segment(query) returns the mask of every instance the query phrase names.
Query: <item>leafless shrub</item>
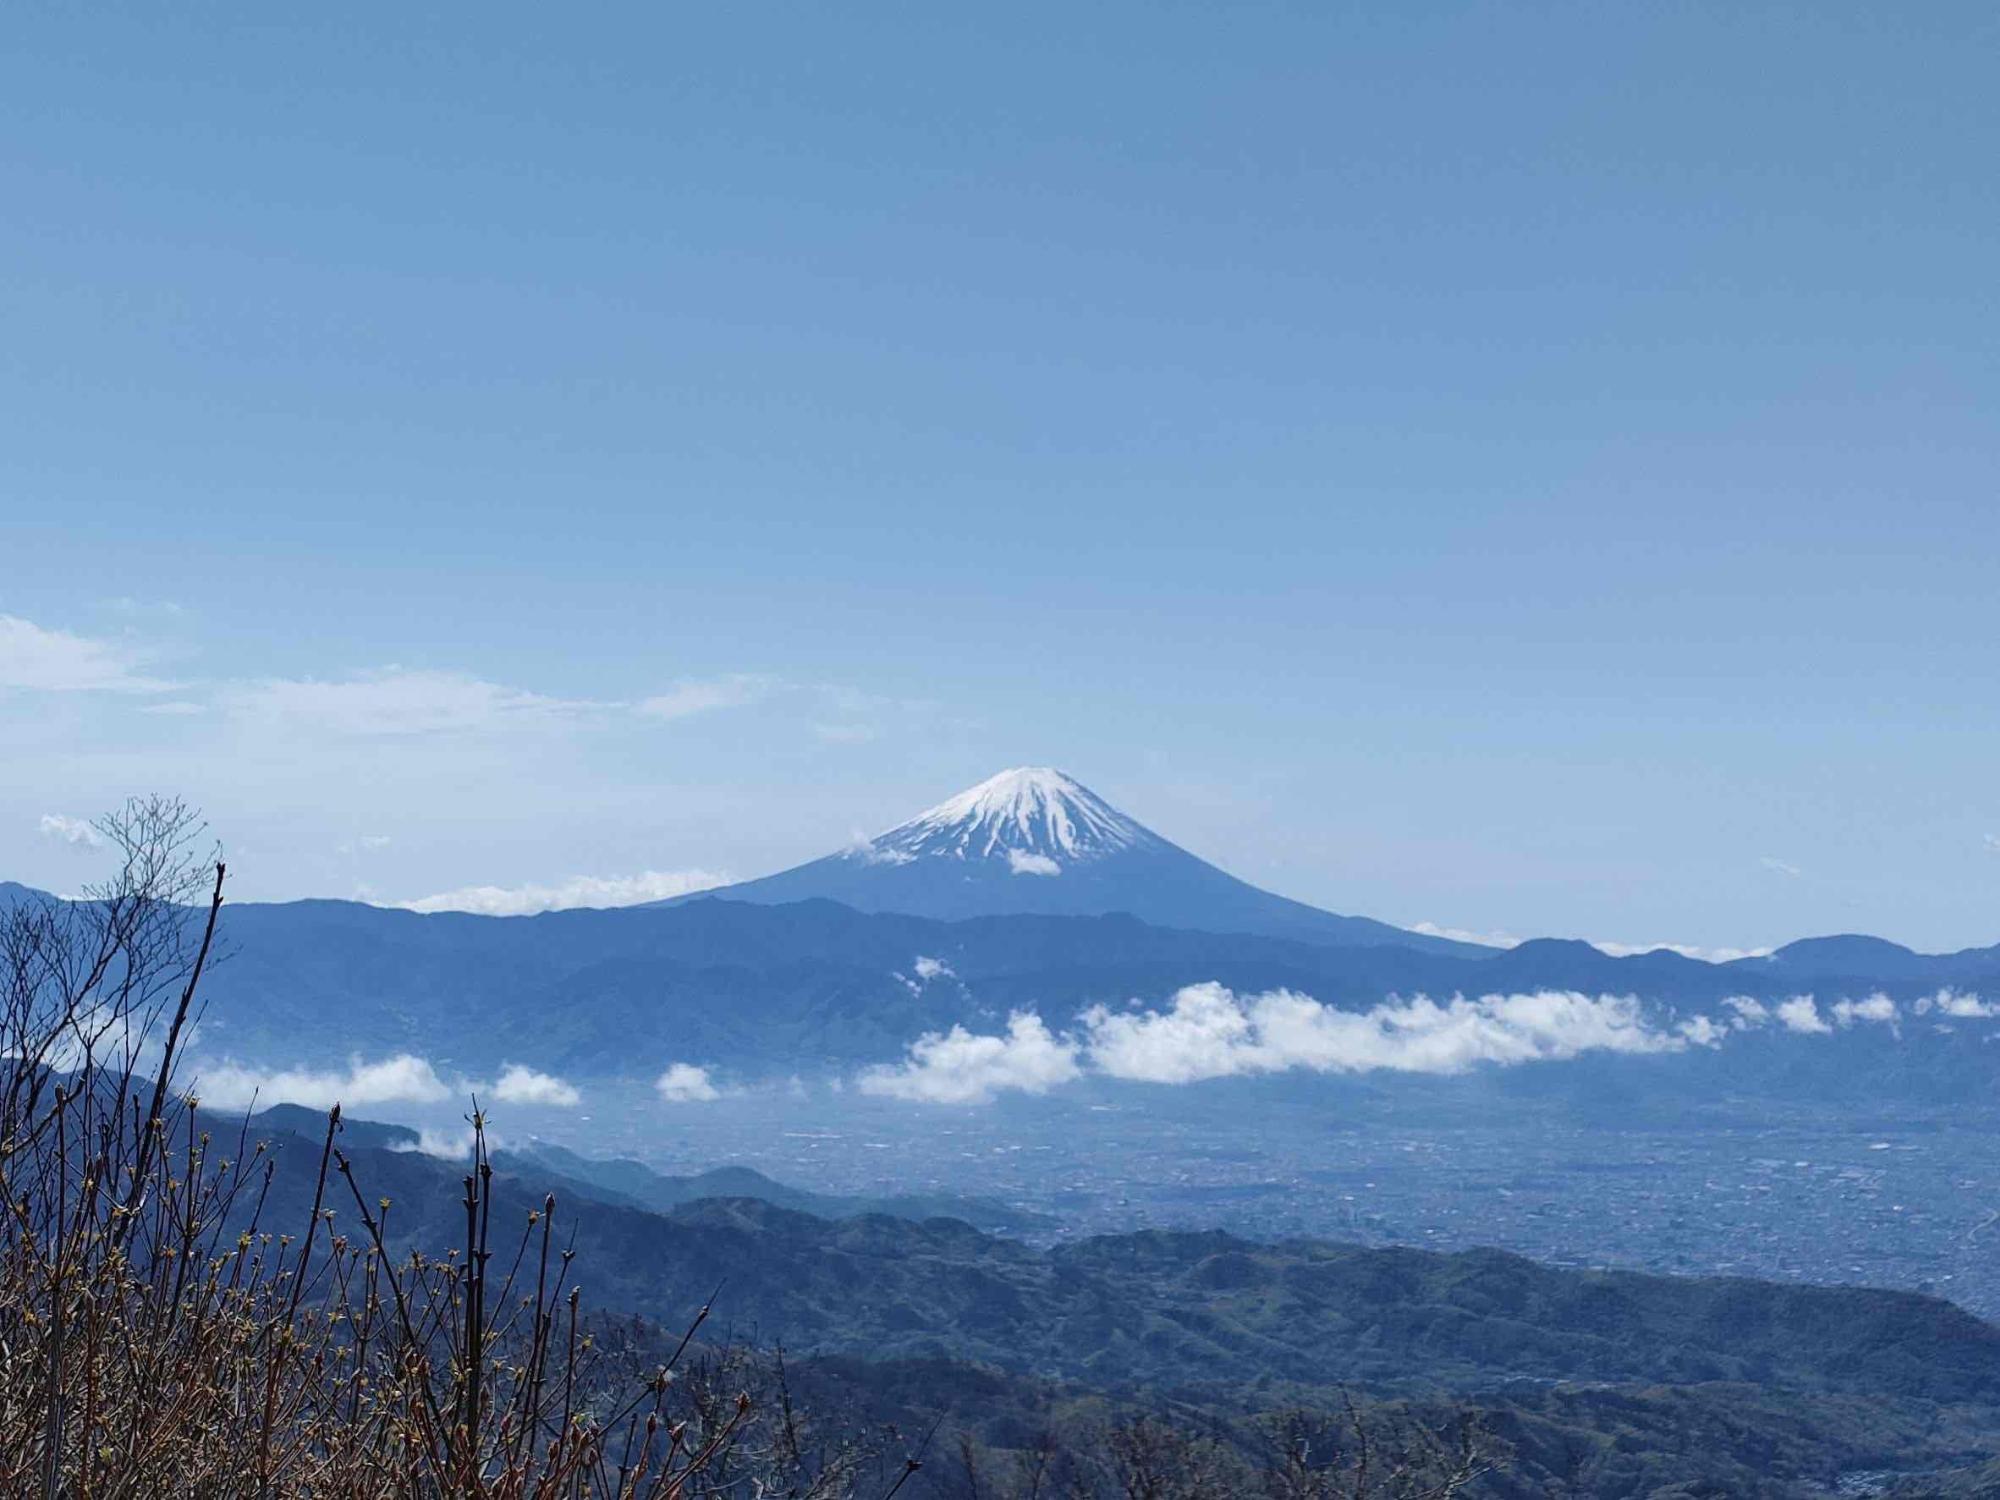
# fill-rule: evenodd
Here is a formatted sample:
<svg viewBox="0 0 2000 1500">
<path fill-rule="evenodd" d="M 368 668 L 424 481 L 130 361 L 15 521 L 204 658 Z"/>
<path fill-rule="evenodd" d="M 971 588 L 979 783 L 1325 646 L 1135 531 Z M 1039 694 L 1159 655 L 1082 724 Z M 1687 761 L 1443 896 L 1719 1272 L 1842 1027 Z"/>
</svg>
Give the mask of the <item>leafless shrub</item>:
<svg viewBox="0 0 2000 1500">
<path fill-rule="evenodd" d="M 476 1105 L 459 1243 L 434 1253 L 397 1247 L 390 1199 L 372 1194 L 340 1144 L 340 1108 L 329 1114 L 304 1222 L 267 1223 L 275 1159 L 244 1122 L 221 1132 L 174 1080 L 200 1015 L 200 980 L 216 959 L 226 871 L 195 814 L 174 799 L 135 800 L 97 827 L 122 860 L 114 879 L 73 902 L 29 897 L 0 910 L 0 1493 L 45 1497 L 252 1496 L 453 1497 L 475 1500 L 691 1500 L 725 1496 L 828 1500 L 951 1492 L 949 1469 L 863 1439 L 862 1428 L 821 1425 L 795 1404 L 785 1359 L 701 1343 L 705 1306 L 676 1340 L 587 1319 L 552 1195 L 515 1222 L 497 1224 L 485 1122 Z M 1301 1418 L 1278 1432 L 1278 1457 L 1261 1471 L 1223 1441 L 1166 1417 L 1118 1423 L 1078 1448 L 1047 1432 L 1026 1451 L 989 1457 L 969 1437 L 957 1446 L 957 1480 L 973 1500 L 1191 1500 L 1262 1492 L 1278 1500 L 1446 1500 L 1484 1471 L 1486 1449 L 1470 1429 L 1457 1444 L 1413 1422 L 1382 1438 L 1350 1403 L 1337 1438 Z"/>
<path fill-rule="evenodd" d="M 244 1124 L 225 1141 L 173 1080 L 199 1013 L 199 981 L 214 957 L 226 867 L 205 853 L 201 822 L 177 801 L 136 801 L 98 826 L 123 857 L 117 877 L 77 902 L 27 898 L 0 919 L 0 1493 L 91 1496 L 226 1495 L 689 1497 L 723 1493 L 787 1493 L 809 1500 L 847 1493 L 864 1466 L 857 1442 L 818 1440 L 779 1390 L 772 1415 L 758 1410 L 753 1361 L 697 1346 L 706 1307 L 666 1354 L 641 1371 L 627 1348 L 607 1360 L 571 1280 L 553 1196 L 519 1223 L 496 1225 L 484 1120 L 476 1111 L 461 1242 L 438 1256 L 392 1250 L 389 1199 L 373 1196 L 339 1145 L 339 1109 L 329 1116 L 309 1218 L 282 1226 L 264 1221 L 275 1162 Z"/>
</svg>

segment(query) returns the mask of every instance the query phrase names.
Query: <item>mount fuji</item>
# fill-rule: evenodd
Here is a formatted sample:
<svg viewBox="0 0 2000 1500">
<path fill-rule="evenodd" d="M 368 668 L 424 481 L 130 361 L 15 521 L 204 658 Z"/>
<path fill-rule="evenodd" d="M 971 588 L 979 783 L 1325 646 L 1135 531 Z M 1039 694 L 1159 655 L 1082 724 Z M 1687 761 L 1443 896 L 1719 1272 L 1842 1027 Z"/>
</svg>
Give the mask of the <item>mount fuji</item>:
<svg viewBox="0 0 2000 1500">
<path fill-rule="evenodd" d="M 1483 957 L 1494 950 L 1409 931 L 1371 919 L 1333 914 L 1259 889 L 1200 859 L 1137 822 L 1060 770 L 1035 767 L 1006 770 L 864 843 L 766 877 L 658 904 L 720 898 L 768 905 L 826 898 L 865 912 L 903 914 L 948 920 L 1003 915 L 1097 916 L 1124 912 L 1158 926 L 1273 936 L 1337 946 L 1401 946 L 1433 953 Z"/>
</svg>

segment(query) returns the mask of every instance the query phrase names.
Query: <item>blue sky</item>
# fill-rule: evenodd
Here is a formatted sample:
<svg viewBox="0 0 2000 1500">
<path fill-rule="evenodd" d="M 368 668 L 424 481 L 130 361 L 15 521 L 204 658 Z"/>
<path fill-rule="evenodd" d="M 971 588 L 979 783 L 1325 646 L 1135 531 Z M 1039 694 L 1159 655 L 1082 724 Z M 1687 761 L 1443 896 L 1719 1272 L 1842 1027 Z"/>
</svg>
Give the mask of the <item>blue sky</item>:
<svg viewBox="0 0 2000 1500">
<path fill-rule="evenodd" d="M 883 826 L 1010 763 L 1057 763 L 1160 831 L 1262 884 L 1340 910 L 1461 929 L 1740 947 L 1857 928 L 1936 948 L 2000 941 L 1994 571 L 2000 557 L 1995 15 L 1987 6 L 1101 6 L 757 6 L 205 15 L 102 6 L 16 19 L 0 67 L 0 403 L 7 434 L 0 493 L 0 873 L 67 889 L 94 867 L 63 821 L 159 786 L 202 804 L 236 855 L 241 895 L 415 899 L 460 888 L 764 872 Z"/>
</svg>

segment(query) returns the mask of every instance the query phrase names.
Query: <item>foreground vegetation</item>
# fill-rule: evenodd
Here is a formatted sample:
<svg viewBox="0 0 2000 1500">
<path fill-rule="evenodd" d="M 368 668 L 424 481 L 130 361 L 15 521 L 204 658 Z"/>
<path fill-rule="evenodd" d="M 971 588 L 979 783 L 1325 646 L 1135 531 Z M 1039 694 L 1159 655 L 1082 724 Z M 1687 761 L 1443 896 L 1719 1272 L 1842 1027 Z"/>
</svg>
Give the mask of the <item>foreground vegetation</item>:
<svg viewBox="0 0 2000 1500">
<path fill-rule="evenodd" d="M 1825 1495 L 1865 1470 L 1901 1470 L 1852 1493 L 1974 1496 L 2000 1487 L 1984 1463 L 2000 1446 L 2000 1334 L 1942 1302 L 1899 1294 L 1557 1272 L 1494 1253 L 1448 1256 L 1166 1233 L 1103 1237 L 1044 1253 L 949 1222 L 861 1216 L 837 1224 L 771 1204 L 713 1199 L 650 1210 L 632 1198 L 678 1187 L 628 1180 L 607 1200 L 535 1160 L 494 1158 L 475 1104 L 471 1156 L 462 1168 L 394 1149 L 386 1128 L 293 1110 L 222 1119 L 176 1086 L 215 963 L 225 871 L 178 804 L 149 801 L 102 825 L 123 858 L 115 878 L 84 900 L 10 899 L 0 919 L 0 1495 L 83 1496 L 795 1497 L 799 1500 L 1221 1500 L 1402 1500 Z M 718 1332 L 733 1321 L 812 1338 L 817 1356 L 799 1361 Z M 664 1316 L 728 1276 L 720 1301 L 668 1328 Z"/>
<path fill-rule="evenodd" d="M 201 980 L 215 963 L 226 867 L 204 849 L 201 823 L 177 802 L 135 802 L 101 828 L 123 859 L 115 878 L 80 901 L 13 900 L 0 921 L 0 1226 L 0 1493 L 44 1496 L 275 1495 L 531 1497 L 889 1496 L 946 1471 L 934 1449 L 940 1430 L 815 1420 L 795 1398 L 783 1357 L 723 1347 L 705 1337 L 706 1306 L 676 1335 L 592 1315 L 576 1282 L 573 1247 L 553 1196 L 496 1222 L 493 1166 L 478 1113 L 452 1244 L 400 1248 L 393 1199 L 373 1193 L 341 1145 L 339 1110 L 327 1118 L 304 1215 L 272 1214 L 278 1161 L 243 1121 L 231 1134 L 175 1088 L 178 1067 L 200 1017 Z M 1382 1428 L 1355 1406 L 1273 1428 L 1267 1457 L 1152 1417 L 1120 1414 L 1082 1436 L 1055 1432 L 1000 1461 L 968 1432 L 957 1433 L 955 1473 L 979 1496 L 1171 1497 L 1234 1494 L 1447 1497 L 1491 1468 L 1490 1447 L 1469 1423 L 1445 1435 L 1407 1419 Z"/>
</svg>

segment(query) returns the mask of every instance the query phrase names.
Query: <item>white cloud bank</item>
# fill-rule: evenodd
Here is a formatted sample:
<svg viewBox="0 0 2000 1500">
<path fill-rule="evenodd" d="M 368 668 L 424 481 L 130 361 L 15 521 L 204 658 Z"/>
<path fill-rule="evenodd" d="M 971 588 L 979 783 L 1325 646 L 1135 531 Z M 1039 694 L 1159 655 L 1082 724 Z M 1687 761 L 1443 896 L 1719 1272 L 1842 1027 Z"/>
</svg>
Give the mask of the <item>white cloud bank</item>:
<svg viewBox="0 0 2000 1500">
<path fill-rule="evenodd" d="M 39 832 L 43 837 L 81 849 L 99 849 L 107 842 L 97 828 L 87 820 L 61 814 L 42 814 L 39 820 Z"/>
<path fill-rule="evenodd" d="M 1773 1015 L 1787 1030 L 1802 1034 L 1829 1034 L 1832 1028 L 1821 1016 L 1813 997 L 1808 994 L 1793 997 L 1773 1007 Z"/>
<path fill-rule="evenodd" d="M 419 1129 L 415 1141 L 392 1142 L 387 1149 L 397 1152 L 412 1152 L 447 1160 L 465 1161 L 471 1157 L 476 1137 L 470 1126 L 453 1129 L 439 1129 L 426 1126 Z M 499 1142 L 490 1129 L 486 1136 L 488 1148 L 492 1150 Z"/>
<path fill-rule="evenodd" d="M 1899 1009 L 1886 994 L 1876 993 L 1858 1001 L 1842 999 L 1832 1007 L 1836 1023 L 1845 1028 L 1861 1022 L 1895 1025 L 1899 1019 Z"/>
<path fill-rule="evenodd" d="M 1208 983 L 1179 990 L 1167 1011 L 1113 1012 L 1099 1005 L 1082 1016 L 1092 1065 L 1111 1077 L 1163 1082 L 1304 1068 L 1325 1072 L 1399 1071 L 1448 1074 L 1464 1071 L 1480 1063 L 1508 1064 L 1569 1058 L 1589 1051 L 1650 1052 L 1678 1050 L 1680 1039 L 1648 1028 L 1636 998 L 1551 991 L 1452 999 L 1442 1004 L 1425 997 L 1384 1002 L 1366 1011 L 1341 1010 L 1287 989 L 1240 997 L 1220 984 Z"/>
<path fill-rule="evenodd" d="M 493 1099 L 505 1103 L 573 1108 L 581 1104 L 581 1094 L 575 1087 L 559 1077 L 532 1069 L 524 1065 L 509 1063 L 504 1065 L 498 1078 L 488 1091 Z"/>
<path fill-rule="evenodd" d="M 254 1102 L 263 1107 L 287 1102 L 325 1110 L 337 1102 L 348 1108 L 387 1103 L 437 1103 L 453 1094 L 429 1061 L 406 1052 L 371 1063 L 352 1058 L 346 1071 L 294 1068 L 275 1071 L 249 1068 L 230 1062 L 195 1068 L 196 1080 L 191 1090 L 206 1104 L 223 1108 L 243 1108 Z"/>
<path fill-rule="evenodd" d="M 1933 1012 L 1947 1017 L 1959 1019 L 1991 1018 L 2000 1015 L 2000 1007 L 1985 1001 L 1979 996 L 1944 988 L 1929 996 L 1921 997 L 1913 1003 L 1913 1009 L 1919 1016 Z"/>
<path fill-rule="evenodd" d="M 1038 1015 L 1018 1011 L 1011 1016 L 1003 1036 L 973 1034 L 960 1025 L 944 1033 L 927 1033 L 912 1044 L 903 1063 L 865 1069 L 856 1080 L 859 1088 L 868 1094 L 942 1104 L 977 1104 L 989 1102 L 1001 1091 L 1014 1091 L 1038 1094 L 1081 1077 L 1077 1041 L 1052 1034 Z"/>
<path fill-rule="evenodd" d="M 1731 1030 L 1752 1030 L 1773 1022 L 1793 1034 L 1822 1036 L 1863 1023 L 1898 1025 L 1902 1011 L 1888 995 L 1877 992 L 1858 1000 L 1842 998 L 1823 1012 L 1812 994 L 1795 995 L 1771 1006 L 1750 997 L 1731 997 L 1722 1003 L 1734 1012 Z M 1946 1015 L 1970 1017 L 1996 1014 L 1974 995 L 1962 995 L 1947 989 L 1917 1000 L 1912 1008 L 1920 1015 L 1935 1009 Z"/>
<path fill-rule="evenodd" d="M 576 876 L 554 885 L 486 886 L 463 887 L 399 904 L 406 909 L 422 913 L 461 912 L 493 916 L 528 915 L 546 911 L 629 906 L 679 896 L 730 884 L 731 876 L 692 868 L 684 871 L 644 871 L 632 876 Z"/>
<path fill-rule="evenodd" d="M 671 1103 L 710 1102 L 721 1098 L 721 1091 L 713 1082 L 706 1068 L 682 1062 L 677 1062 L 668 1066 L 655 1081 L 655 1090 L 663 1100 Z"/>
<path fill-rule="evenodd" d="M 975 1034 L 960 1026 L 918 1037 L 900 1063 L 864 1069 L 856 1082 L 865 1093 L 935 1103 L 978 1104 L 1007 1091 L 1042 1093 L 1091 1073 L 1114 1079 L 1177 1084 L 1212 1078 L 1303 1069 L 1347 1073 L 1380 1070 L 1448 1074 L 1486 1063 L 1502 1065 L 1571 1058 L 1590 1051 L 1640 1053 L 1676 1051 L 1712 1040 L 1711 1032 L 1663 1031 L 1648 1026 L 1637 998 L 1548 991 L 1435 1001 L 1425 997 L 1389 1001 L 1365 1011 L 1341 1010 L 1287 989 L 1242 996 L 1215 982 L 1182 988 L 1164 1010 L 1087 1009 L 1074 1033 L 1054 1033 L 1034 1012 L 1015 1012 L 1002 1035 Z"/>
<path fill-rule="evenodd" d="M 433 1104 L 452 1097 L 482 1097 L 512 1104 L 574 1108 L 581 1103 L 581 1092 L 562 1078 L 508 1062 L 493 1083 L 458 1078 L 448 1084 L 429 1060 L 407 1052 L 370 1062 L 351 1057 L 346 1069 L 259 1068 L 228 1062 L 198 1064 L 190 1070 L 195 1080 L 190 1090 L 209 1106 L 229 1109 L 290 1103 L 323 1110 L 337 1103 L 350 1110 L 385 1104 Z"/>
</svg>

